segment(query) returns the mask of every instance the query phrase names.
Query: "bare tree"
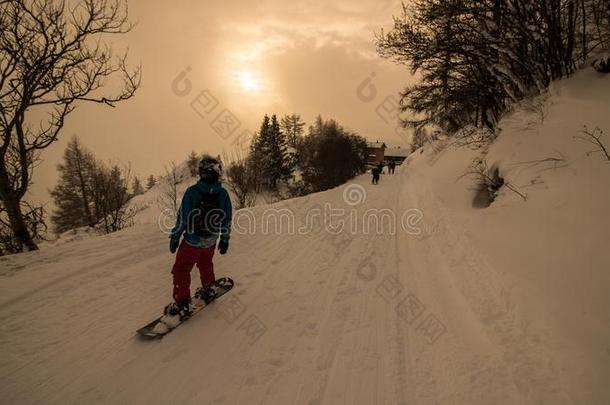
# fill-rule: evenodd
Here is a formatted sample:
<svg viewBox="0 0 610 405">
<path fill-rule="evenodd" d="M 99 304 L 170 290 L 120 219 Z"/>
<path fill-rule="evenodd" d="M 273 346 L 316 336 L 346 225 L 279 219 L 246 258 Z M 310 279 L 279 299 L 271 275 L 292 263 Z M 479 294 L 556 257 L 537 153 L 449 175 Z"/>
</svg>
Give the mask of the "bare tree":
<svg viewBox="0 0 610 405">
<path fill-rule="evenodd" d="M 129 208 L 128 202 L 131 198 L 129 187 L 131 175 L 131 169 L 129 164 L 123 170 L 119 165 L 114 165 L 110 169 L 102 168 L 101 173 L 103 181 L 96 184 L 101 190 L 104 197 L 99 204 L 102 211 L 102 218 L 99 225 L 105 233 L 110 233 L 118 231 L 130 225 L 135 214 L 135 210 Z"/>
<path fill-rule="evenodd" d="M 43 239 L 48 229 L 45 219 L 45 211 L 43 206 L 33 206 L 23 200 L 21 203 L 21 208 L 24 215 L 24 221 L 30 233 L 34 239 Z M 6 212 L 1 202 L 0 203 L 0 256 L 15 253 L 21 251 L 21 246 L 15 238 L 10 225 L 7 219 Z"/>
<path fill-rule="evenodd" d="M 381 56 L 410 67 L 412 71 L 421 73 L 421 81 L 401 91 L 399 112 L 407 113 L 401 119 L 403 125 L 416 128 L 428 124 L 439 126 L 451 136 L 466 125 L 494 129 L 504 113 L 519 101 L 541 93 L 554 80 L 568 76 L 575 71 L 578 62 L 586 61 L 590 54 L 607 48 L 610 36 L 610 18 L 606 24 L 602 16 L 602 10 L 610 8 L 608 0 L 477 0 L 411 0 L 403 2 L 402 14 L 394 19 L 394 26 L 390 31 L 378 33 L 376 43 Z"/>
<path fill-rule="evenodd" d="M 187 166 L 189 170 L 190 175 L 194 177 L 198 175 L 199 165 L 199 163 L 201 159 L 199 155 L 193 150 L 189 155 L 187 158 Z"/>
<path fill-rule="evenodd" d="M 79 102 L 92 102 L 114 107 L 116 103 L 129 99 L 134 95 L 140 83 L 140 66 L 130 72 L 126 65 L 127 53 L 115 58 L 110 46 L 102 42 L 103 35 L 122 34 L 131 30 L 126 6 L 119 0 L 84 0 L 69 5 L 64 1 L 40 0 L 0 0 L 0 198 L 19 249 L 37 250 L 32 233 L 28 228 L 21 203 L 31 183 L 31 177 L 37 155 L 58 139 L 67 118 Z M 109 79 L 123 79 L 120 88 L 110 93 L 102 93 L 102 88 Z M 36 122 L 35 117 L 47 116 L 44 121 Z"/>
<path fill-rule="evenodd" d="M 162 208 L 173 210 L 173 212 L 177 212 L 179 204 L 178 201 L 178 186 L 182 180 L 182 175 L 180 174 L 176 163 L 173 160 L 165 169 L 165 175 L 160 179 L 159 184 L 160 191 L 161 193 L 158 201 Z"/>
<path fill-rule="evenodd" d="M 240 151 L 236 150 L 230 155 L 225 153 L 223 159 L 227 166 L 224 172 L 224 182 L 233 193 L 237 200 L 237 209 L 255 206 L 257 197 L 261 190 L 260 182 L 258 182 L 253 163 Z"/>
</svg>

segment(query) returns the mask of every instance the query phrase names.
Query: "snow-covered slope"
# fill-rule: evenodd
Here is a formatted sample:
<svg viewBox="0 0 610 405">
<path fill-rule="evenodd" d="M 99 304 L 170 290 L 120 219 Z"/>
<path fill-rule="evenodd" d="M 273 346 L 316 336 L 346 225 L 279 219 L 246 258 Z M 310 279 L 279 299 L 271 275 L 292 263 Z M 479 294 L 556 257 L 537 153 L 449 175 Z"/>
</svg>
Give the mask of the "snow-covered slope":
<svg viewBox="0 0 610 405">
<path fill-rule="evenodd" d="M 504 120 L 500 138 L 488 148 L 476 150 L 438 144 L 412 156 L 393 176 L 384 175 L 379 186 L 372 186 L 365 175 L 337 189 L 275 204 L 240 213 L 228 255 L 215 258 L 217 276 L 231 275 L 237 283 L 233 291 L 161 341 L 139 341 L 133 331 L 154 316 L 170 300 L 172 255 L 167 251 L 167 239 L 152 220 L 111 235 L 46 246 L 40 251 L 0 259 L 0 376 L 0 403 L 79 403 L 306 404 L 553 403 L 610 404 L 610 252 L 605 248 L 610 236 L 610 165 L 598 154 L 586 156 L 591 146 L 573 138 L 584 125 L 610 130 L 610 79 L 587 71 L 553 87 L 543 125 L 535 121 L 537 114 L 520 111 Z M 461 177 L 474 157 L 484 157 L 515 188 L 528 196 L 526 201 L 505 187 L 490 208 L 473 208 L 472 178 Z M 341 209 L 326 226 L 319 218 L 323 210 Z M 373 217 L 384 221 L 379 233 L 362 225 Z M 563 161 L 532 162 L 562 156 Z M 283 213 L 281 232 L 273 231 Z M 252 218 L 256 229 L 246 230 Z M 294 229 L 287 218 L 295 218 Z"/>
</svg>

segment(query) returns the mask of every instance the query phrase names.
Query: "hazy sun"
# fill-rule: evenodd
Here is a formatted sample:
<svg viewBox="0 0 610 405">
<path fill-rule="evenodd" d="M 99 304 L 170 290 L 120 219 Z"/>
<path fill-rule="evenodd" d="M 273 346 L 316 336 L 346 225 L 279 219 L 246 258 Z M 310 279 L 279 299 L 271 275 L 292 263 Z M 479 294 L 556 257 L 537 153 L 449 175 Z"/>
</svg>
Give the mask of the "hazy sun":
<svg viewBox="0 0 610 405">
<path fill-rule="evenodd" d="M 237 75 L 237 80 L 240 86 L 244 91 L 251 92 L 260 92 L 262 89 L 262 83 L 260 77 L 255 73 L 251 71 L 240 71 Z"/>
</svg>

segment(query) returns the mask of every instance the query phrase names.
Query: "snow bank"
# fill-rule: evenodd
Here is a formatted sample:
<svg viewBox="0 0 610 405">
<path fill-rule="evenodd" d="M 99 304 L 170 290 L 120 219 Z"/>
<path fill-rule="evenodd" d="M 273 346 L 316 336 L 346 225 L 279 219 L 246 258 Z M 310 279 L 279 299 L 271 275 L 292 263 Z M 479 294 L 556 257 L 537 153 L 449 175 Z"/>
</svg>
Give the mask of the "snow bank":
<svg viewBox="0 0 610 405">
<path fill-rule="evenodd" d="M 447 145 L 439 152 L 433 150 L 438 144 L 426 146 L 423 151 L 412 155 L 408 160 L 409 179 L 415 188 L 425 190 L 446 210 L 445 218 L 463 233 L 474 249 L 482 253 L 490 267 L 502 278 L 511 293 L 506 305 L 518 306 L 523 325 L 539 330 L 556 362 L 572 371 L 562 370 L 562 381 L 572 400 L 578 403 L 607 403 L 610 397 L 607 389 L 599 392 L 609 379 L 608 359 L 610 355 L 610 256 L 607 246 L 610 236 L 610 164 L 601 153 L 588 153 L 598 148 L 580 139 L 584 127 L 602 129 L 607 135 L 602 140 L 610 147 L 610 77 L 598 74 L 592 69 L 585 69 L 571 78 L 554 83 L 542 111 L 518 110 L 501 122 L 501 132 L 496 141 L 488 147 L 474 150 Z M 500 175 L 516 190 L 526 195 L 526 200 L 507 187 L 501 189 L 499 195 L 489 208 L 477 209 L 472 207 L 477 181 L 471 176 L 462 177 L 475 157 L 485 160 L 489 167 L 498 167 Z"/>
</svg>

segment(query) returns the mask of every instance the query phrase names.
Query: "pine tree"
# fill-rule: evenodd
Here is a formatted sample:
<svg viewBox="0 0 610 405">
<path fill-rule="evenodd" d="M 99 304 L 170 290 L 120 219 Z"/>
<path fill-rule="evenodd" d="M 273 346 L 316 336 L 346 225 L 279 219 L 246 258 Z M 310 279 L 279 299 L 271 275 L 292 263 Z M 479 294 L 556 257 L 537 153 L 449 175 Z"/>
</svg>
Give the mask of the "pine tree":
<svg viewBox="0 0 610 405">
<path fill-rule="evenodd" d="M 165 169 L 165 176 L 161 177 L 159 185 L 160 192 L 159 203 L 162 208 L 169 209 L 173 212 L 177 212 L 179 204 L 179 200 L 178 185 L 182 182 L 182 177 L 175 162 L 171 161 L 169 165 Z"/>
<path fill-rule="evenodd" d="M 292 148 L 296 148 L 304 132 L 305 123 L 301 120 L 301 116 L 298 114 L 291 114 L 289 115 L 285 115 L 281 120 L 281 129 L 285 135 L 287 144 Z"/>
<path fill-rule="evenodd" d="M 94 202 L 90 186 L 93 179 L 96 165 L 92 154 L 82 147 L 78 138 L 74 137 L 68 144 L 64 153 L 64 160 L 58 167 L 60 178 L 59 182 L 51 192 L 56 208 L 51 218 L 58 233 L 81 226 L 94 226 L 99 218 L 96 214 L 93 206 Z"/>
<path fill-rule="evenodd" d="M 253 169 L 256 175 L 256 182 L 260 185 L 268 186 L 268 167 L 269 165 L 267 159 L 268 147 L 270 140 L 270 120 L 267 114 L 265 115 L 258 133 L 255 134 L 251 144 L 251 158 Z"/>
<path fill-rule="evenodd" d="M 256 172 L 259 173 L 259 184 L 262 184 L 271 190 L 276 190 L 279 182 L 290 177 L 293 171 L 293 167 L 292 160 L 288 155 L 286 139 L 282 131 L 276 115 L 275 114 L 270 118 L 266 114 L 264 118 L 259 133 L 255 135 L 251 148 L 251 158 Z"/>
<path fill-rule="evenodd" d="M 276 115 L 274 113 L 271 119 L 271 139 L 269 151 L 270 169 L 270 178 L 272 189 L 276 189 L 279 181 L 288 179 L 292 175 L 293 170 L 289 163 L 288 152 L 288 147 L 286 139 Z"/>
<path fill-rule="evenodd" d="M 152 174 L 148 177 L 147 182 L 146 189 L 149 190 L 156 185 L 157 181 L 155 177 Z"/>
<path fill-rule="evenodd" d="M 140 195 L 145 193 L 144 189 L 138 177 L 136 176 L 133 181 L 132 186 L 132 195 L 135 196 Z"/>
</svg>

